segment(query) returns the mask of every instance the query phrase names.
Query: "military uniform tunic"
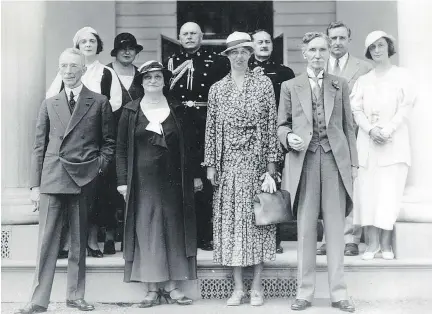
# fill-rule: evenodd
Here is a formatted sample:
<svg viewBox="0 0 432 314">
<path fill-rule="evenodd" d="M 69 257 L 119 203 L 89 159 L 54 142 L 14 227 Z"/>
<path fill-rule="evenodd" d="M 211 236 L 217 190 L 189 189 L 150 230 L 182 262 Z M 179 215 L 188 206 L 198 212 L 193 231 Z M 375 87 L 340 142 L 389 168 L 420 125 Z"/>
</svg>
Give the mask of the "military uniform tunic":
<svg viewBox="0 0 432 314">
<path fill-rule="evenodd" d="M 281 64 L 275 62 L 272 57 L 264 61 L 260 61 L 256 59 L 254 55 L 249 59 L 249 68 L 252 70 L 260 66 L 263 70 L 265 75 L 271 79 L 275 94 L 276 100 L 276 105 L 278 109 L 279 104 L 280 92 L 282 82 L 289 80 L 295 77 L 295 75 L 292 69 L 288 67 Z"/>
<path fill-rule="evenodd" d="M 207 112 L 207 104 L 209 90 L 212 85 L 223 77 L 228 73 L 230 68 L 228 60 L 213 52 L 201 48 L 196 52 L 191 54 L 183 50 L 171 56 L 164 65 L 169 70 L 173 73 L 173 77 L 170 82 L 171 95 L 181 102 L 189 104 L 184 106 L 185 114 L 185 119 L 184 128 L 190 127 L 194 129 L 196 139 L 189 149 L 191 158 L 191 168 L 194 178 L 201 178 L 203 182 L 203 190 L 195 194 L 197 213 L 197 227 L 198 247 L 205 245 L 212 240 L 212 229 L 211 225 L 212 209 L 212 200 L 213 190 L 211 184 L 206 178 L 206 170 L 201 165 L 204 159 L 204 142 Z M 192 106 L 194 101 L 197 106 Z"/>
</svg>

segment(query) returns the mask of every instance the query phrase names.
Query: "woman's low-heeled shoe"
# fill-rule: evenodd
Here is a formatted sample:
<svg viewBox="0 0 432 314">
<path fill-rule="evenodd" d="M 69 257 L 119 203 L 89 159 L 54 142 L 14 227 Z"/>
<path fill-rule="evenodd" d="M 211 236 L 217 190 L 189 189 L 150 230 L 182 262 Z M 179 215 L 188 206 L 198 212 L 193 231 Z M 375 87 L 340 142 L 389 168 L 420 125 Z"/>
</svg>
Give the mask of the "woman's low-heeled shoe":
<svg viewBox="0 0 432 314">
<path fill-rule="evenodd" d="M 153 299 L 147 299 L 149 300 L 144 299 L 138 306 L 140 308 L 147 308 L 159 305 L 161 304 L 161 296 L 160 291 L 149 291 L 149 293 L 152 292 L 156 293 L 156 297 Z"/>
<path fill-rule="evenodd" d="M 87 252 L 88 252 L 87 256 L 89 256 L 97 258 L 102 258 L 103 256 L 103 254 L 99 249 L 95 250 L 91 249 L 88 245 L 87 248 Z"/>
<path fill-rule="evenodd" d="M 245 294 L 244 291 L 240 290 L 234 290 L 231 296 L 227 301 L 227 306 L 237 306 L 243 303 L 245 298 Z"/>
<path fill-rule="evenodd" d="M 382 255 L 383 259 L 389 260 L 393 260 L 395 258 L 392 248 L 390 248 L 390 251 L 382 251 Z"/>
<path fill-rule="evenodd" d="M 369 252 L 365 251 L 362 256 L 362 259 L 365 260 L 370 260 L 374 259 L 377 253 L 380 252 L 381 249 L 379 245 L 377 249 L 378 250 L 372 251 L 374 252 Z"/>
<path fill-rule="evenodd" d="M 262 292 L 255 290 L 251 290 L 250 293 L 250 302 L 251 306 L 260 306 L 264 304 L 264 297 Z"/>
<path fill-rule="evenodd" d="M 172 298 L 170 294 L 171 292 L 178 289 L 177 287 L 169 292 L 163 289 L 160 290 L 160 292 L 162 296 L 165 300 L 167 304 L 171 304 L 176 303 L 180 305 L 191 305 L 193 302 L 193 300 L 185 296 L 181 297 L 182 298 L 176 299 Z"/>
</svg>

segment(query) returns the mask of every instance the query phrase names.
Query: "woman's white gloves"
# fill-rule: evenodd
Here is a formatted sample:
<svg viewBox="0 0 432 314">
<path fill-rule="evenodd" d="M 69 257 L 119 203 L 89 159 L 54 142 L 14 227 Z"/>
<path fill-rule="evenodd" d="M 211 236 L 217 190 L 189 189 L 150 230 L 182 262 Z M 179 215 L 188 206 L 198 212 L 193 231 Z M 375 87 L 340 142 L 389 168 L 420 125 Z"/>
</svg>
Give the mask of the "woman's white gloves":
<svg viewBox="0 0 432 314">
<path fill-rule="evenodd" d="M 263 182 L 261 188 L 262 191 L 265 192 L 269 193 L 273 193 L 277 191 L 276 182 L 268 172 L 266 172 L 259 178 L 264 181 Z"/>
</svg>

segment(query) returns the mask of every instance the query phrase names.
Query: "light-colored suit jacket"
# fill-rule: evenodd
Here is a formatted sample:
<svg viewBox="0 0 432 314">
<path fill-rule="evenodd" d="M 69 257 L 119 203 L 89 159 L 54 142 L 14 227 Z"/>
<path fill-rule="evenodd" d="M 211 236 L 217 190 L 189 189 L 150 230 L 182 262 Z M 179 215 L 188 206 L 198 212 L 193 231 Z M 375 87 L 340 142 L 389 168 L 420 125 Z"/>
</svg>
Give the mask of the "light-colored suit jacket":
<svg viewBox="0 0 432 314">
<path fill-rule="evenodd" d="M 348 195 L 352 199 L 353 195 L 352 166 L 358 166 L 358 161 L 355 136 L 353 126 L 353 121 L 349 98 L 349 88 L 346 80 L 336 76 L 325 73 L 323 78 L 324 98 L 324 104 L 327 132 L 328 139 L 340 174 Z M 292 196 L 291 199 L 293 203 L 298 190 L 303 164 L 307 150 L 299 151 L 290 150 L 287 141 L 287 135 L 292 132 L 301 137 L 305 143 L 305 147 L 308 147 L 312 137 L 313 132 L 312 99 L 311 89 L 308 77 L 306 73 L 297 77 L 282 84 L 279 110 L 278 113 L 278 136 L 283 146 L 289 150 L 288 158 L 289 178 L 289 188 Z"/>
<path fill-rule="evenodd" d="M 369 62 L 359 59 L 349 54 L 347 62 L 344 68 L 340 74 L 340 77 L 342 77 L 346 79 L 348 83 L 350 94 L 352 90 L 355 83 L 359 77 L 369 72 L 373 67 Z"/>
<path fill-rule="evenodd" d="M 107 97 L 93 92 L 83 86 L 74 111 L 71 116 L 66 95 L 64 91 L 53 97 L 44 100 L 40 109 L 36 127 L 35 142 L 31 158 L 30 187 L 40 186 L 41 193 L 52 193 L 79 194 L 82 186 L 92 181 L 98 174 L 106 169 L 110 161 L 114 158 L 115 144 L 115 128 L 111 106 Z"/>
</svg>

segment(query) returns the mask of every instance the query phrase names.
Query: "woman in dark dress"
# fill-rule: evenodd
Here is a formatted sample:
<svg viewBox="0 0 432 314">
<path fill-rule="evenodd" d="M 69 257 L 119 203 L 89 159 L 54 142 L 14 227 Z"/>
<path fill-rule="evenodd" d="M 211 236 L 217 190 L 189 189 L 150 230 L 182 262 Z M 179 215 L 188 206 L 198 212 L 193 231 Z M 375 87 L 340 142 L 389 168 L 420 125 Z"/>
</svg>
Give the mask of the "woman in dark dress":
<svg viewBox="0 0 432 314">
<path fill-rule="evenodd" d="M 124 282 L 143 282 L 149 291 L 139 307 L 149 307 L 160 304 L 161 296 L 169 303 L 191 304 L 192 300 L 188 298 L 177 288 L 176 281 L 196 279 L 196 238 L 195 215 L 193 197 L 193 180 L 188 169 L 188 155 L 186 141 L 190 139 L 189 135 L 183 133 L 181 104 L 170 97 L 165 97 L 163 93 L 165 69 L 158 61 L 148 61 L 140 69 L 145 95 L 141 98 L 128 103 L 123 109 L 118 128 L 116 158 L 117 164 L 118 190 L 124 197 L 126 201 L 124 247 L 125 271 Z M 158 289 L 158 283 L 165 283 L 163 289 Z"/>
<path fill-rule="evenodd" d="M 122 93 L 122 103 L 120 108 L 114 112 L 116 125 L 117 125 L 121 115 L 123 107 L 129 102 L 144 96 L 144 92 L 142 82 L 142 78 L 139 74 L 137 67 L 132 64 L 138 53 L 144 48 L 137 44 L 136 38 L 131 33 L 121 33 L 115 37 L 113 50 L 111 52 L 111 56 L 115 57 L 115 61 L 106 65 L 108 67 L 114 70 L 120 82 Z M 116 190 L 117 183 L 115 161 L 110 166 L 104 178 L 106 182 L 103 186 L 106 188 L 105 192 L 110 193 L 111 197 L 107 198 L 103 198 L 99 200 L 99 206 L 106 209 L 101 213 L 99 222 L 101 226 L 106 228 L 106 233 L 104 249 L 104 254 L 115 254 L 115 236 L 116 230 L 119 224 L 116 217 L 123 217 L 125 204 L 123 198 Z"/>
</svg>

